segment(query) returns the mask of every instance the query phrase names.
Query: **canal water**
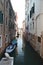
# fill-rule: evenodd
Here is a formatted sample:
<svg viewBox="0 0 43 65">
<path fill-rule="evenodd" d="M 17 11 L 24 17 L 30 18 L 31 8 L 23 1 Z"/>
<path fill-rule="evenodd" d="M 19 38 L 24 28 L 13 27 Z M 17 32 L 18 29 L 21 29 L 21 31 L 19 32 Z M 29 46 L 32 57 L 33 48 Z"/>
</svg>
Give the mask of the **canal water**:
<svg viewBox="0 0 43 65">
<path fill-rule="evenodd" d="M 12 55 L 14 58 L 14 65 L 43 65 L 43 61 L 42 60 L 38 54 L 38 52 L 37 54 L 31 46 L 30 45 L 28 41 L 27 43 L 25 39 L 25 41 L 21 38 L 23 37 L 19 37 L 17 40 L 17 47 L 13 53 Z"/>
<path fill-rule="evenodd" d="M 15 51 L 16 56 L 14 60 L 15 60 L 15 61 L 14 65 L 24 65 L 24 52 L 22 46 L 23 48 L 23 41 L 21 37 L 20 36 L 17 40 L 18 45 L 17 43 L 16 53 Z"/>
</svg>

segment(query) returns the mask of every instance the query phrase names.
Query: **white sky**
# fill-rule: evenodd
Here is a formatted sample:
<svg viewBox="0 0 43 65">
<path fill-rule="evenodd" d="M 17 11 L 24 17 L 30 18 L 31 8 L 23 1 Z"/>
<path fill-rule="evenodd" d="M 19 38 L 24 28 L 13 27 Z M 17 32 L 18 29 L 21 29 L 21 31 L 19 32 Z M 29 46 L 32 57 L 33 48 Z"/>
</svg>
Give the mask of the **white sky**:
<svg viewBox="0 0 43 65">
<path fill-rule="evenodd" d="M 11 0 L 12 5 L 15 12 L 17 12 L 18 18 L 18 27 L 21 27 L 22 26 L 22 22 L 25 18 L 25 0 Z"/>
</svg>

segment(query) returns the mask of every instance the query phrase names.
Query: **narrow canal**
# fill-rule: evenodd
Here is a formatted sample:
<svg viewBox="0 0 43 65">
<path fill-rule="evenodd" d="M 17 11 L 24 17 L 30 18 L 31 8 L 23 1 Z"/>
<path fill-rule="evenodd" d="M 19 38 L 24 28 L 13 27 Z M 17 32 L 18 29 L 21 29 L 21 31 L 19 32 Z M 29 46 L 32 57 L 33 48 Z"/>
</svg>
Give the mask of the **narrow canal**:
<svg viewBox="0 0 43 65">
<path fill-rule="evenodd" d="M 12 55 L 14 58 L 14 65 L 43 65 L 43 63 L 40 57 L 33 49 L 28 42 L 24 41 L 20 36 L 17 40 L 17 44 L 18 42 L 16 50 L 14 51 Z M 23 45 L 24 44 L 26 45 Z M 24 47 L 23 48 L 23 46 L 24 46 Z"/>
</svg>

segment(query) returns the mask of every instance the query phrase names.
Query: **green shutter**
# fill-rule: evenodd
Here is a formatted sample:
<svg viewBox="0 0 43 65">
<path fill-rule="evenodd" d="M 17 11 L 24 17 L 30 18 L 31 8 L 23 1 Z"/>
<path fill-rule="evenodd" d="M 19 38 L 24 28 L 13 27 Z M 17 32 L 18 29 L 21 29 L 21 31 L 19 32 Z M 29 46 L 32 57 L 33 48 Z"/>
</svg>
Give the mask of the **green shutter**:
<svg viewBox="0 0 43 65">
<path fill-rule="evenodd" d="M 3 14 L 0 10 L 0 24 L 3 24 Z"/>
</svg>

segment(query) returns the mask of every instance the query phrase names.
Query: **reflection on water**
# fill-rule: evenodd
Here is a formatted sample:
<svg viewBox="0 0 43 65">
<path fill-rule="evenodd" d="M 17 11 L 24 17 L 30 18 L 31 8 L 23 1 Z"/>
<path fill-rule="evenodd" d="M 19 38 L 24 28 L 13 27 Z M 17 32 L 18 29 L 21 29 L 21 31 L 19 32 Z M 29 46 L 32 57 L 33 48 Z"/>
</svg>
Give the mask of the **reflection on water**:
<svg viewBox="0 0 43 65">
<path fill-rule="evenodd" d="M 15 65 L 19 65 L 17 64 L 22 65 L 20 64 L 24 63 L 24 53 L 22 49 L 23 42 L 21 37 L 19 37 L 17 41 L 18 45 L 17 43 L 16 54 L 16 56 L 14 60 L 15 61 Z"/>
<path fill-rule="evenodd" d="M 23 42 L 21 38 L 19 37 L 17 42 L 18 44 L 18 48 L 17 46 L 19 56 L 21 54 L 23 54 L 23 52 L 22 48 Z"/>
</svg>

